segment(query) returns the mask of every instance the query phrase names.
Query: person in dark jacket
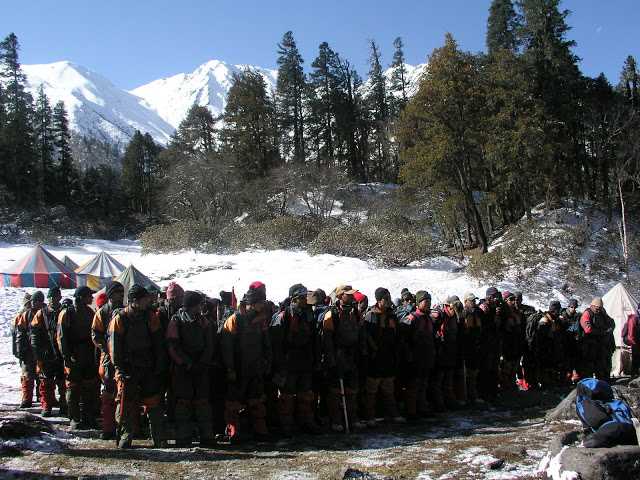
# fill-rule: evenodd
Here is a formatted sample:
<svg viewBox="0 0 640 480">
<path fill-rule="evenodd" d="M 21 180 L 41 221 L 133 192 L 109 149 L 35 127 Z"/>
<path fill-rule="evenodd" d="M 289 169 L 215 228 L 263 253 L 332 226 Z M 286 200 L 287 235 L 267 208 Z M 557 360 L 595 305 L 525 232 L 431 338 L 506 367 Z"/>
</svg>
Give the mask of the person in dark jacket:
<svg viewBox="0 0 640 480">
<path fill-rule="evenodd" d="M 482 320 L 483 314 L 476 303 L 477 297 L 472 292 L 468 292 L 463 296 L 464 304 L 464 308 L 462 314 L 465 326 L 465 333 L 464 340 L 461 346 L 464 355 L 467 387 L 467 402 L 471 405 L 478 403 L 478 374 L 482 360 Z"/>
<path fill-rule="evenodd" d="M 307 302 L 308 290 L 303 284 L 296 284 L 290 287 L 288 305 L 281 311 L 274 315 L 270 329 L 273 353 L 273 381 L 279 388 L 278 411 L 281 428 L 285 435 L 290 435 L 294 425 L 294 412 L 297 412 L 297 424 L 305 433 L 320 433 L 314 417 L 315 410 L 313 388 L 313 374 L 319 364 L 319 339 L 313 310 Z"/>
<path fill-rule="evenodd" d="M 434 320 L 435 344 L 435 350 L 436 354 L 435 365 L 432 375 L 431 388 L 434 410 L 440 412 L 447 408 L 454 409 L 459 406 L 454 393 L 454 371 L 456 366 L 458 342 L 458 305 L 460 301 L 457 296 L 449 296 L 441 308 L 431 313 Z"/>
<path fill-rule="evenodd" d="M 404 390 L 404 396 L 407 415 L 407 420 L 414 422 L 420 416 L 425 416 L 429 414 L 426 401 L 428 384 L 435 361 L 435 354 L 433 320 L 431 313 L 431 296 L 427 291 L 421 290 L 415 294 L 416 304 L 416 309 L 400 321 L 400 353 L 399 370 L 400 384 Z"/>
<path fill-rule="evenodd" d="M 502 353 L 500 369 L 501 378 L 500 383 L 502 389 L 506 391 L 514 390 L 517 388 L 516 379 L 524 349 L 525 343 L 525 329 L 526 323 L 522 317 L 522 313 L 517 308 L 516 296 L 512 293 L 505 290 L 502 294 L 504 304 L 503 309 L 503 316 L 500 328 L 500 334 L 502 341 Z"/>
<path fill-rule="evenodd" d="M 74 304 L 61 310 L 58 318 L 57 337 L 59 348 L 63 358 L 65 370 L 66 392 L 68 411 L 72 429 L 97 428 L 96 418 L 98 411 L 98 370 L 95 347 L 91 338 L 91 328 L 94 312 L 91 307 L 93 291 L 89 287 L 83 286 L 77 288 L 74 294 Z"/>
<path fill-rule="evenodd" d="M 307 302 L 311 307 L 314 315 L 316 336 L 319 343 L 318 360 L 319 364 L 313 375 L 313 380 L 314 404 L 317 405 L 316 412 L 317 423 L 321 425 L 329 424 L 329 417 L 327 403 L 327 399 L 329 388 L 326 372 L 322 367 L 323 354 L 322 353 L 322 326 L 324 315 L 330 307 L 328 304 L 328 298 L 325 291 L 321 289 L 317 289 L 308 293 Z"/>
<path fill-rule="evenodd" d="M 36 361 L 38 374 L 40 378 L 39 389 L 40 393 L 41 411 L 43 417 L 48 417 L 52 415 L 52 409 L 56 402 L 60 409 L 60 415 L 66 415 L 66 404 L 64 380 L 64 367 L 56 339 L 57 329 L 57 318 L 61 308 L 61 293 L 59 287 L 52 287 L 48 293 L 49 303 L 38 310 L 33 317 L 31 324 L 31 345 Z M 59 400 L 56 400 L 55 393 L 56 385 L 58 388 Z"/>
<path fill-rule="evenodd" d="M 327 401 L 332 430 L 338 432 L 343 431 L 345 427 L 343 421 L 343 412 L 341 408 L 341 399 L 345 402 L 349 424 L 354 427 L 360 429 L 366 426 L 358 417 L 357 404 L 356 400 L 358 392 L 358 369 L 362 339 L 361 334 L 361 318 L 353 296 L 356 291 L 349 286 L 341 285 L 335 289 L 336 303 L 324 314 L 322 326 L 322 345 L 324 357 L 324 365 L 326 369 L 330 388 Z"/>
<path fill-rule="evenodd" d="M 165 446 L 164 431 L 164 414 L 161 404 L 162 374 L 165 370 L 166 358 L 161 324 L 158 314 L 151 307 L 154 298 L 144 287 L 135 284 L 128 290 L 128 305 L 115 313 L 109 325 L 108 336 L 109 353 L 115 369 L 115 377 L 117 389 L 116 402 L 117 448 L 130 448 L 134 433 L 136 418 L 139 414 L 139 405 L 143 406 L 149 421 L 152 441 L 155 447 Z"/>
<path fill-rule="evenodd" d="M 158 312 L 162 326 L 163 334 L 165 338 L 168 325 L 170 321 L 173 317 L 183 305 L 184 290 L 177 282 L 170 282 L 166 288 L 164 294 L 164 299 L 159 305 Z M 165 409 L 169 421 L 174 421 L 175 399 L 172 389 L 172 383 L 169 378 L 169 375 L 166 375 L 162 396 L 164 401 Z"/>
<path fill-rule="evenodd" d="M 200 446 L 206 447 L 212 446 L 214 442 L 211 407 L 209 403 L 210 385 L 210 372 L 213 354 L 213 329 L 207 317 L 202 314 L 204 299 L 198 292 L 186 291 L 183 298 L 183 307 L 178 310 L 169 323 L 166 336 L 170 358 L 173 364 L 172 375 L 172 387 L 176 400 L 175 414 L 176 426 L 176 446 L 190 446 L 192 430 L 190 421 L 193 414 L 195 418 L 200 438 Z"/>
<path fill-rule="evenodd" d="M 33 306 L 33 298 L 30 294 L 25 295 L 23 307 L 14 320 L 13 327 L 13 352 L 15 357 L 18 358 L 21 371 L 20 384 L 21 382 L 21 401 L 20 408 L 29 408 L 32 406 L 34 389 L 37 377 L 35 356 L 31 346 L 30 335 L 31 322 L 37 310 L 42 307 L 44 300 L 44 296 L 41 291 L 35 293 L 38 309 Z"/>
<path fill-rule="evenodd" d="M 554 300 L 550 302 L 548 310 L 544 313 L 538 321 L 533 343 L 533 347 L 538 380 L 542 387 L 545 388 L 558 383 L 563 362 L 563 344 L 565 332 L 560 321 L 560 316 L 561 306 L 559 301 Z"/>
<path fill-rule="evenodd" d="M 365 314 L 363 329 L 363 355 L 365 359 L 366 371 L 366 384 L 365 415 L 368 426 L 372 427 L 376 425 L 375 417 L 377 394 L 380 393 L 385 416 L 400 424 L 406 420 L 399 415 L 395 397 L 395 378 L 399 349 L 398 322 L 392 307 L 391 295 L 387 289 L 380 287 L 375 290 L 376 304 Z"/>
<path fill-rule="evenodd" d="M 597 297 L 592 300 L 590 307 L 583 312 L 580 323 L 583 334 L 582 341 L 582 349 L 580 375 L 583 378 L 591 376 L 605 381 L 609 379 L 611 368 L 611 357 L 615 348 L 615 342 L 613 338 L 613 332 L 615 325 L 614 320 L 608 315 L 603 306 L 602 298 Z"/>
<path fill-rule="evenodd" d="M 502 313 L 501 303 L 502 299 L 499 291 L 494 287 L 489 287 L 486 292 L 484 301 L 479 305 L 482 312 L 482 359 L 479 374 L 480 396 L 486 401 L 494 400 L 498 392 L 499 376 L 499 366 L 501 347 L 500 329 Z"/>
<path fill-rule="evenodd" d="M 566 375 L 570 381 L 574 383 L 579 380 L 579 376 L 577 370 L 579 363 L 580 353 L 579 349 L 580 333 L 580 321 L 581 313 L 577 310 L 579 302 L 575 299 L 570 299 L 567 307 L 561 311 L 560 318 L 561 323 L 565 332 L 563 344 L 564 356 L 565 363 L 564 368 Z"/>
<path fill-rule="evenodd" d="M 238 432 L 239 414 L 243 404 L 247 405 L 253 426 L 254 437 L 260 440 L 270 439 L 266 421 L 266 411 L 264 399 L 265 390 L 264 386 L 265 376 L 271 369 L 272 349 L 268 330 L 272 315 L 271 307 L 267 302 L 265 289 L 258 286 L 258 288 L 250 288 L 244 296 L 242 310 L 231 315 L 225 322 L 221 339 L 221 350 L 223 363 L 226 369 L 228 386 L 225 407 L 225 417 L 227 426 L 225 439 L 233 442 L 239 440 Z"/>
<path fill-rule="evenodd" d="M 96 312 L 92 321 L 91 334 L 93 343 L 100 352 L 100 356 L 98 372 L 102 385 L 101 400 L 100 398 L 101 408 L 102 432 L 101 437 L 105 440 L 115 439 L 116 430 L 115 423 L 115 399 L 116 393 L 115 370 L 108 352 L 108 331 L 113 314 L 119 309 L 123 307 L 124 297 L 124 287 L 120 282 L 114 281 L 109 283 L 105 289 L 107 300 Z"/>
</svg>

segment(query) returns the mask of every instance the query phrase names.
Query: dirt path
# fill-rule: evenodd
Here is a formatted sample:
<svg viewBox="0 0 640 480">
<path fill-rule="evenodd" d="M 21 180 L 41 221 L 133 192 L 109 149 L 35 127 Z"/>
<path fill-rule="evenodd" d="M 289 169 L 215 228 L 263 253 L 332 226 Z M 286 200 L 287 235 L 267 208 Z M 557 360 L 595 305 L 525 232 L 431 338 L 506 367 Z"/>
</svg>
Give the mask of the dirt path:
<svg viewBox="0 0 640 480">
<path fill-rule="evenodd" d="M 115 449 L 113 443 L 98 440 L 98 432 L 85 432 L 82 437 L 69 434 L 66 424 L 57 424 L 57 435 L 43 439 L 40 444 L 28 444 L 22 456 L 12 458 L 0 457 L 0 478 L 41 478 L 42 474 L 57 478 L 170 478 L 199 479 L 210 478 L 233 479 L 323 479 L 342 478 L 347 467 L 368 473 L 370 478 L 414 479 L 536 479 L 536 468 L 554 434 L 571 429 L 574 425 L 561 423 L 548 425 L 543 422 L 544 411 L 559 401 L 561 393 L 547 394 L 524 393 L 504 400 L 500 406 L 484 410 L 455 412 L 428 420 L 419 425 L 398 427 L 382 424 L 374 430 L 348 436 L 340 435 L 302 436 L 269 444 L 247 444 L 239 448 L 199 449 L 150 449 L 148 441 L 135 441 L 133 450 L 123 451 Z"/>
</svg>

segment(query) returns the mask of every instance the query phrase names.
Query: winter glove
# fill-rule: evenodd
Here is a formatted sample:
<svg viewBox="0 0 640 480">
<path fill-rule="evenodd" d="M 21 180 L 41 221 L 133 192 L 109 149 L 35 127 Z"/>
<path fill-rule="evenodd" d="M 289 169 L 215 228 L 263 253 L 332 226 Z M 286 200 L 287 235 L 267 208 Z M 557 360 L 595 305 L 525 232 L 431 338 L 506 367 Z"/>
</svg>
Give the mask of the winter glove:
<svg viewBox="0 0 640 480">
<path fill-rule="evenodd" d="M 227 382 L 231 384 L 236 383 L 237 379 L 237 376 L 235 370 L 231 369 L 228 369 L 227 372 L 226 376 Z"/>
</svg>

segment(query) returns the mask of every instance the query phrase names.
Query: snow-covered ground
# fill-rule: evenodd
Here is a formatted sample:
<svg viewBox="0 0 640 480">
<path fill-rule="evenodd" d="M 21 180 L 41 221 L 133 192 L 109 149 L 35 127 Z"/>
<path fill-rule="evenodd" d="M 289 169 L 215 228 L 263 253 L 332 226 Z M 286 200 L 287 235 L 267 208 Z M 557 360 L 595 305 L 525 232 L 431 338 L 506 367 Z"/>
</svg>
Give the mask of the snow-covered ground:
<svg viewBox="0 0 640 480">
<path fill-rule="evenodd" d="M 391 269 L 378 268 L 358 259 L 328 255 L 312 256 L 303 251 L 253 251 L 232 255 L 203 254 L 192 251 L 168 254 L 142 254 L 140 244 L 132 241 L 85 240 L 72 247 L 46 247 L 60 259 L 66 254 L 79 265 L 103 249 L 125 265 L 132 263 L 160 285 L 167 285 L 172 279 L 187 289 L 196 289 L 216 298 L 220 290 L 230 290 L 233 286 L 240 297 L 253 280 L 262 280 L 267 286 L 267 296 L 276 303 L 285 298 L 291 285 L 301 282 L 310 289 L 321 288 L 328 293 L 339 284 L 350 284 L 372 298 L 375 289 L 380 286 L 388 287 L 395 299 L 404 286 L 414 292 L 424 288 L 431 293 L 435 302 L 440 302 L 450 295 L 455 294 L 461 297 L 467 290 L 483 296 L 487 285 L 480 284 L 459 271 L 461 266 L 447 258 L 436 258 L 419 267 Z M 11 352 L 10 323 L 19 309 L 24 293 L 34 289 L 0 288 L 0 395 L 0 403 L 13 403 L 17 402 L 19 369 Z M 27 254 L 33 245 L 0 243 L 0 270 Z M 526 299 L 537 306 L 536 297 Z M 498 287 L 512 288 L 508 283 Z"/>
</svg>

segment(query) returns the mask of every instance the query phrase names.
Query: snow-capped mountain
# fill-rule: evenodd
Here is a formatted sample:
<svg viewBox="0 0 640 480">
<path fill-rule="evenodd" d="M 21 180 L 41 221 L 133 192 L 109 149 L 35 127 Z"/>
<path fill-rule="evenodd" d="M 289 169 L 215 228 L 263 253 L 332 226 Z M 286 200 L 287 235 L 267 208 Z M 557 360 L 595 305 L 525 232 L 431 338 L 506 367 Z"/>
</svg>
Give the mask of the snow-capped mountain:
<svg viewBox="0 0 640 480">
<path fill-rule="evenodd" d="M 89 137 L 94 137 L 124 147 L 136 129 L 149 134 L 160 144 L 165 145 L 192 105 L 208 106 L 212 113 L 217 116 L 224 111 L 227 95 L 232 83 L 233 74 L 248 68 L 258 71 L 263 77 L 270 91 L 276 88 L 277 70 L 245 65 L 233 65 L 217 60 L 212 60 L 199 66 L 192 73 L 182 73 L 166 78 L 156 80 L 129 91 L 119 88 L 106 78 L 82 66 L 65 61 L 39 65 L 22 65 L 27 78 L 28 88 L 35 98 L 41 84 L 53 104 L 60 100 L 64 102 L 70 117 L 70 125 L 73 131 Z M 410 96 L 414 94 L 426 64 L 416 66 L 406 65 Z M 385 71 L 386 80 L 390 80 L 392 69 Z M 366 81 L 362 88 L 366 92 L 370 82 Z"/>
<path fill-rule="evenodd" d="M 221 114 L 225 108 L 227 95 L 232 83 L 233 73 L 240 73 L 243 69 L 250 68 L 260 73 L 265 80 L 268 90 L 275 89 L 277 75 L 277 71 L 263 68 L 245 65 L 232 65 L 216 60 L 211 60 L 195 69 L 192 73 L 181 73 L 167 78 L 156 80 L 130 91 L 133 94 L 143 99 L 146 106 L 155 112 L 176 129 L 185 116 L 192 105 L 208 106 L 214 116 Z"/>
<path fill-rule="evenodd" d="M 52 104 L 63 101 L 68 112 L 72 131 L 122 146 L 126 145 L 136 129 L 150 134 L 157 142 L 165 144 L 173 133 L 174 127 L 142 103 L 141 99 L 116 86 L 106 78 L 86 68 L 66 61 L 47 64 L 22 66 L 28 82 L 27 88 L 35 99 L 42 84 Z"/>
</svg>

